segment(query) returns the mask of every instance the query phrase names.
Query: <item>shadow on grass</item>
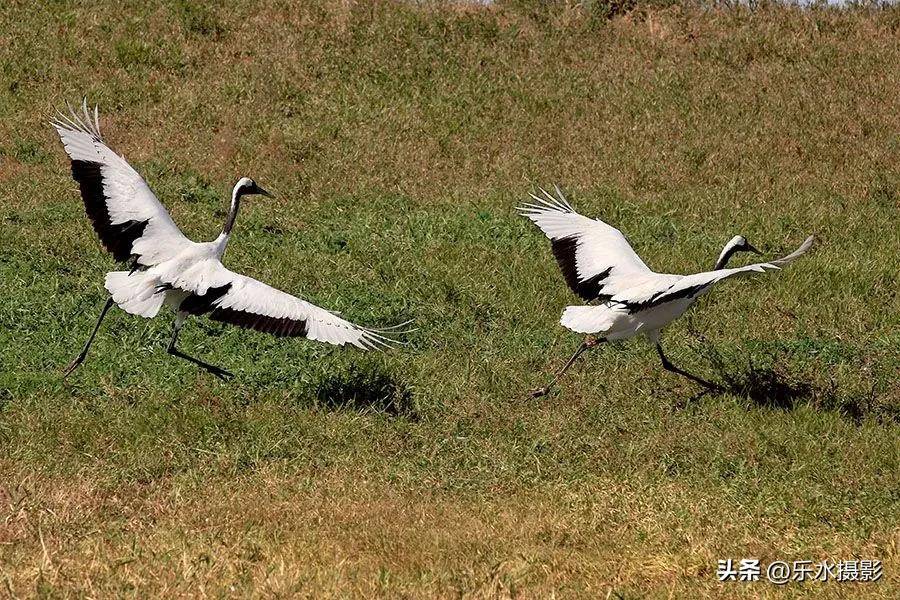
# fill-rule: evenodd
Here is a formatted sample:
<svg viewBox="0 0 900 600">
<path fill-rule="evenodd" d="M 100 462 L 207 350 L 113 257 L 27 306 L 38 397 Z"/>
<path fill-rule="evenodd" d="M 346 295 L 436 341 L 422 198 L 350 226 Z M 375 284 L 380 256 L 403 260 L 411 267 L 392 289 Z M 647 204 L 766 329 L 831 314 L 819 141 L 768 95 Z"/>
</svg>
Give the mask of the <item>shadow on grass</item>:
<svg viewBox="0 0 900 600">
<path fill-rule="evenodd" d="M 814 385 L 805 381 L 799 381 L 771 367 L 762 367 L 756 366 L 751 363 L 746 371 L 735 373 L 726 372 L 720 368 L 719 375 L 729 393 L 749 399 L 755 405 L 768 408 L 786 410 L 793 410 L 800 402 L 812 402 L 818 394 Z"/>
<path fill-rule="evenodd" d="M 769 365 L 757 365 L 750 359 L 745 370 L 737 371 L 727 368 L 723 358 L 712 346 L 705 348 L 704 353 L 710 361 L 726 393 L 747 399 L 753 406 L 777 410 L 790 411 L 802 405 L 820 411 L 837 411 L 844 417 L 858 424 L 868 417 L 883 423 L 900 423 L 900 408 L 879 402 L 874 385 L 866 394 L 853 394 L 839 393 L 837 383 L 830 379 L 824 386 L 791 373 L 781 365 L 777 355 L 770 355 Z M 711 392 L 705 391 L 692 399 L 697 399 Z"/>
<path fill-rule="evenodd" d="M 352 410 L 360 412 L 374 412 L 416 420 L 418 416 L 413 400 L 411 390 L 402 382 L 398 381 L 380 365 L 353 365 L 347 370 L 328 377 L 320 382 L 316 389 L 316 398 L 319 405 L 331 410 Z"/>
</svg>

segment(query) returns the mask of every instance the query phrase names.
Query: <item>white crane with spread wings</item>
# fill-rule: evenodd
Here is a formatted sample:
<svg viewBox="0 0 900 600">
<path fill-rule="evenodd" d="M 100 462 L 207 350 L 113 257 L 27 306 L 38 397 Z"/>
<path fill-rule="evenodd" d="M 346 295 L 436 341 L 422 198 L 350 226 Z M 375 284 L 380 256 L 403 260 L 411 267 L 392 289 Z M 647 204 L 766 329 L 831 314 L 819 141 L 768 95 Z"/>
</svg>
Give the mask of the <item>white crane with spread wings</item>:
<svg viewBox="0 0 900 600">
<path fill-rule="evenodd" d="M 709 291 L 714 284 L 729 277 L 778 269 L 806 253 L 813 244 L 814 237 L 810 235 L 796 251 L 780 259 L 736 268 L 724 268 L 731 256 L 740 251 L 759 252 L 742 236 L 733 237 L 721 252 L 713 270 L 689 275 L 660 274 L 650 270 L 635 252 L 619 230 L 603 222 L 577 214 L 557 186 L 555 196 L 542 189 L 541 196 L 531 194 L 534 203 L 526 203 L 516 210 L 536 224 L 550 240 L 553 253 L 569 287 L 584 300 L 593 304 L 566 307 L 560 321 L 563 326 L 578 333 L 590 334 L 551 382 L 533 393 L 535 397 L 545 395 L 582 353 L 602 342 L 621 340 L 644 334 L 653 342 L 665 369 L 677 373 L 711 389 L 720 387 L 678 368 L 667 359 L 659 343 L 660 330 L 683 314 L 699 297 Z"/>
<path fill-rule="evenodd" d="M 59 114 L 53 124 L 71 160 L 72 176 L 79 185 L 86 212 L 104 247 L 120 262 L 130 262 L 129 270 L 113 271 L 106 275 L 105 286 L 110 295 L 90 336 L 81 352 L 65 370 L 66 376 L 83 362 L 106 313 L 115 304 L 130 314 L 151 318 L 156 316 L 163 305 L 174 308 L 176 315 L 168 353 L 193 362 L 223 380 L 232 375 L 228 371 L 187 355 L 176 348 L 178 335 L 188 315 L 206 315 L 211 319 L 280 336 L 300 336 L 340 346 L 349 344 L 365 350 L 389 348 L 399 343 L 388 335 L 404 333 L 397 328 L 375 329 L 358 326 L 326 310 L 246 276 L 229 270 L 221 263 L 243 196 L 271 195 L 250 178 L 242 177 L 233 188 L 230 209 L 222 232 L 214 241 L 197 243 L 184 236 L 144 180 L 125 160 L 106 145 L 100 134 L 97 107 L 91 115 L 85 99 L 79 116 L 70 106 L 70 116 Z"/>
</svg>

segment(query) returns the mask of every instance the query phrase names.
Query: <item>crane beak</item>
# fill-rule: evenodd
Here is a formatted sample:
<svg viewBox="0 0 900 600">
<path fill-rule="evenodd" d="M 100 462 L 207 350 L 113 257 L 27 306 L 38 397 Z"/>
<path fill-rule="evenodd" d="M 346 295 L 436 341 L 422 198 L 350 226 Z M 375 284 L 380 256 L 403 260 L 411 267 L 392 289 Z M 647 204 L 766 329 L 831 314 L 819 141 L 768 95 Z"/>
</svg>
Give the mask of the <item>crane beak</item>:
<svg viewBox="0 0 900 600">
<path fill-rule="evenodd" d="M 267 197 L 273 197 L 271 193 L 264 189 L 258 186 L 256 186 L 256 193 Z"/>
<path fill-rule="evenodd" d="M 758 255 L 762 255 L 763 253 L 761 252 L 753 246 L 751 244 L 747 243 L 746 248 L 747 251 L 752 252 Z"/>
</svg>

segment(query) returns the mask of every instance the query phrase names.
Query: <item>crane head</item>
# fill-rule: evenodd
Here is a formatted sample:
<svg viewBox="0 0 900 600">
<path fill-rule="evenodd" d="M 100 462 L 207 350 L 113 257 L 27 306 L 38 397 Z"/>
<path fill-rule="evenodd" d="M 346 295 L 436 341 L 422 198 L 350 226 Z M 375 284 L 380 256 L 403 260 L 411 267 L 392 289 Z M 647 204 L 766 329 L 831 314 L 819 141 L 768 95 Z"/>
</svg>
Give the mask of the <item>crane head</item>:
<svg viewBox="0 0 900 600">
<path fill-rule="evenodd" d="M 738 251 L 750 252 L 761 255 L 762 253 L 751 244 L 749 242 L 744 236 L 737 235 L 728 243 L 734 244 L 735 250 Z"/>
<path fill-rule="evenodd" d="M 725 245 L 717 260 L 714 270 L 718 270 L 724 268 L 731 256 L 737 252 L 751 252 L 757 254 L 763 254 L 751 244 L 748 241 L 744 236 L 736 235 Z"/>
<path fill-rule="evenodd" d="M 261 195 L 269 197 L 273 195 L 258 185 L 254 180 L 248 177 L 242 177 L 235 186 L 234 191 L 234 195 Z"/>
</svg>

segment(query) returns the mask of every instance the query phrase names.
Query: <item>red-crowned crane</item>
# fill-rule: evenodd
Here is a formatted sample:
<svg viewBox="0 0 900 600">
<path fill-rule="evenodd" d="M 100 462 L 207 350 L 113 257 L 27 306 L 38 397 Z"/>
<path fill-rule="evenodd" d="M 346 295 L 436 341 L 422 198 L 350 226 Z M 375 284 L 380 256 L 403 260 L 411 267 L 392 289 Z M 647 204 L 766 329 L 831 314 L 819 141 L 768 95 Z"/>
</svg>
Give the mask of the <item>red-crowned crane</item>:
<svg viewBox="0 0 900 600">
<path fill-rule="evenodd" d="M 689 275 L 660 274 L 650 270 L 635 252 L 619 230 L 603 222 L 577 214 L 557 186 L 555 196 L 541 189 L 541 196 L 531 194 L 534 203 L 526 203 L 516 209 L 536 224 L 550 240 L 553 253 L 568 285 L 583 300 L 597 304 L 566 307 L 559 323 L 577 333 L 589 334 L 562 369 L 548 385 L 533 392 L 534 397 L 545 395 L 583 352 L 603 342 L 629 339 L 640 334 L 646 335 L 654 345 L 665 369 L 683 376 L 710 389 L 721 390 L 719 386 L 691 374 L 673 365 L 664 354 L 659 342 L 660 330 L 679 317 L 716 283 L 729 277 L 780 268 L 806 253 L 813 244 L 814 237 L 810 235 L 796 251 L 780 259 L 736 268 L 724 268 L 733 253 L 744 251 L 759 253 L 743 236 L 735 236 L 723 248 L 713 270 Z"/>
<path fill-rule="evenodd" d="M 106 275 L 105 286 L 110 295 L 82 351 L 64 371 L 66 376 L 83 362 L 105 316 L 114 303 L 130 314 L 153 318 L 165 304 L 176 311 L 168 352 L 193 363 L 222 379 L 231 377 L 228 371 L 185 354 L 176 347 L 179 332 L 188 316 L 205 315 L 211 319 L 280 336 L 300 336 L 340 346 L 350 344 L 364 350 L 389 348 L 400 342 L 388 336 L 398 328 L 376 329 L 358 326 L 326 310 L 246 276 L 228 270 L 221 261 L 232 231 L 242 198 L 253 195 L 271 195 L 249 177 L 242 177 L 233 188 L 230 208 L 221 234 L 214 241 L 197 243 L 184 236 L 144 180 L 125 160 L 106 145 L 100 134 L 97 107 L 91 115 L 85 99 L 79 116 L 70 106 L 70 116 L 61 114 L 52 122 L 71 160 L 72 175 L 79 185 L 86 212 L 103 245 L 119 262 L 130 263 L 130 269 L 110 272 Z"/>
</svg>

